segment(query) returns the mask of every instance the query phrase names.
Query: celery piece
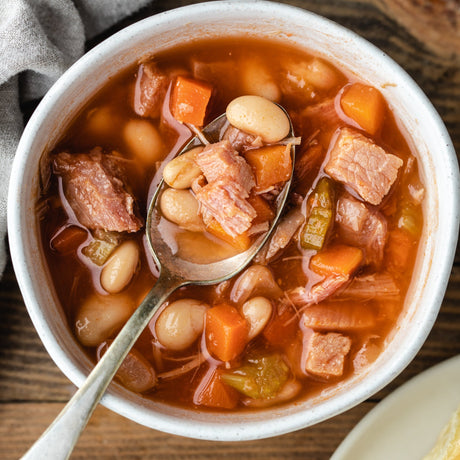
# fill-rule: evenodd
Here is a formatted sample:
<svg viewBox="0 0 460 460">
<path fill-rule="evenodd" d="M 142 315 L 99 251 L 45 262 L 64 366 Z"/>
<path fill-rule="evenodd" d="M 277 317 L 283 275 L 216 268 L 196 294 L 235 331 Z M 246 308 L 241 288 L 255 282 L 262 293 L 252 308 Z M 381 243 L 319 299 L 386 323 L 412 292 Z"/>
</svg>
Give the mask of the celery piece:
<svg viewBox="0 0 460 460">
<path fill-rule="evenodd" d="M 121 234 L 116 232 L 108 232 L 101 230 L 96 230 L 94 234 L 94 239 L 86 246 L 82 249 L 82 253 L 94 263 L 99 266 L 103 265 L 108 259 L 110 255 L 119 244 L 121 240 Z"/>
<path fill-rule="evenodd" d="M 300 243 L 302 248 L 320 250 L 323 246 L 330 227 L 333 221 L 334 201 L 334 193 L 332 181 L 326 177 L 322 177 L 318 182 L 314 190 L 308 199 L 310 209 L 310 213 L 300 234 Z"/>
<path fill-rule="evenodd" d="M 413 238 L 418 238 L 421 232 L 422 225 L 421 210 L 419 205 L 416 205 L 408 201 L 401 202 L 399 207 L 397 216 L 398 216 L 397 222 L 398 228 L 406 230 Z"/>
<path fill-rule="evenodd" d="M 286 382 L 289 375 L 289 368 L 279 354 L 272 355 L 248 359 L 246 364 L 237 369 L 231 373 L 223 373 L 221 377 L 223 381 L 245 395 L 254 399 L 266 399 L 275 396 Z"/>
</svg>

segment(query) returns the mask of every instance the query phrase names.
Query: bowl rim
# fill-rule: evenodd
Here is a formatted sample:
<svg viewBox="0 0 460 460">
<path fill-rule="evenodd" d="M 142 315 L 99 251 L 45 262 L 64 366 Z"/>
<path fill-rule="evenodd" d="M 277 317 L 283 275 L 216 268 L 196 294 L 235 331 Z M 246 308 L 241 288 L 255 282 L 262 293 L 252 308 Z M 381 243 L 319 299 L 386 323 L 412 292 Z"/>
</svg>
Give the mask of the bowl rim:
<svg viewBox="0 0 460 460">
<path fill-rule="evenodd" d="M 120 44 L 158 24 L 174 23 L 200 17 L 204 12 L 214 14 L 236 9 L 241 13 L 257 13 L 266 17 L 267 11 L 283 18 L 293 18 L 300 15 L 310 24 L 316 23 L 354 43 L 367 53 L 377 56 L 384 66 L 398 75 L 398 79 L 424 106 L 442 142 L 440 148 L 451 174 L 444 185 L 449 189 L 452 197 L 460 196 L 460 182 L 457 159 L 448 132 L 438 114 L 423 92 L 404 70 L 384 53 L 362 37 L 337 23 L 301 8 L 263 0 L 248 2 L 237 0 L 226 0 L 194 4 L 163 12 L 137 22 L 118 32 L 102 42 L 83 56 L 64 73 L 44 97 L 30 119 L 21 138 L 13 164 L 9 187 L 8 202 L 8 229 L 10 249 L 13 265 L 26 306 L 33 323 L 46 349 L 57 365 L 71 381 L 80 387 L 85 377 L 75 366 L 56 341 L 48 324 L 44 321 L 40 306 L 34 292 L 29 270 L 30 255 L 24 251 L 25 231 L 18 205 L 32 136 L 37 133 L 49 109 L 59 98 L 70 83 L 86 72 L 88 67 L 96 63 L 100 55 L 111 52 Z M 437 287 L 432 294 L 431 309 L 422 315 L 419 332 L 408 339 L 408 347 L 398 357 L 386 366 L 386 372 L 358 384 L 352 394 L 345 394 L 338 405 L 335 400 L 327 399 L 319 406 L 307 408 L 309 414 L 307 424 L 304 410 L 279 416 L 267 424 L 267 419 L 238 423 L 232 415 L 225 417 L 223 423 L 216 425 L 214 421 L 201 422 L 182 420 L 149 410 L 111 393 L 107 393 L 101 402 L 109 408 L 137 422 L 165 432 L 200 439 L 230 441 L 259 439 L 283 434 L 314 424 L 350 409 L 381 389 L 399 374 L 409 363 L 423 344 L 434 323 L 446 289 L 455 253 L 449 249 L 456 246 L 459 225 L 460 205 L 459 200 L 451 199 L 451 227 L 444 229 L 444 243 L 439 256 L 444 263 L 437 267 Z"/>
</svg>

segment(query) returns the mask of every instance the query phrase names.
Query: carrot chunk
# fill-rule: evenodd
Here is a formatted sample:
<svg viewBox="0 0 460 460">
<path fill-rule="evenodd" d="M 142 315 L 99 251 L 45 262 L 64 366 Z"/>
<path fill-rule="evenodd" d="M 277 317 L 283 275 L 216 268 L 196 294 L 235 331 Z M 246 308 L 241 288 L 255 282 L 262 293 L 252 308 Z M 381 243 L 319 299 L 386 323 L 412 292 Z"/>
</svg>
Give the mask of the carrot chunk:
<svg viewBox="0 0 460 460">
<path fill-rule="evenodd" d="M 256 218 L 251 222 L 254 224 L 266 222 L 270 222 L 274 218 L 275 214 L 269 203 L 263 198 L 259 195 L 251 195 L 247 200 L 250 205 L 254 208 L 257 214 Z"/>
<path fill-rule="evenodd" d="M 275 314 L 275 315 L 263 330 L 263 336 L 269 343 L 275 346 L 285 346 L 289 345 L 295 336 L 298 325 L 298 321 L 293 318 L 295 313 L 292 309 L 286 309 L 280 314 Z"/>
<path fill-rule="evenodd" d="M 360 127 L 373 136 L 378 131 L 383 122 L 385 111 L 385 102 L 380 92 L 376 88 L 359 83 L 355 83 L 346 89 L 341 99 L 341 106 L 344 113 L 358 123 Z"/>
<path fill-rule="evenodd" d="M 291 154 L 291 144 L 285 145 L 277 145 L 267 146 L 251 150 L 245 154 L 245 158 L 253 169 L 256 179 L 256 190 L 261 191 L 279 183 L 287 181 L 290 176 L 292 167 Z"/>
<path fill-rule="evenodd" d="M 361 264 L 363 260 L 363 253 L 361 249 L 352 246 L 338 245 L 329 248 L 314 255 L 310 261 L 310 268 L 317 273 L 324 276 L 337 275 L 351 275 Z"/>
<path fill-rule="evenodd" d="M 246 321 L 233 306 L 225 304 L 220 304 L 209 309 L 206 314 L 206 343 L 208 351 L 213 355 L 219 359 L 226 362 L 236 358 L 244 349 L 247 343 L 248 329 L 248 325 Z"/>
<path fill-rule="evenodd" d="M 51 243 L 52 248 L 59 253 L 64 255 L 76 250 L 80 244 L 86 241 L 88 234 L 85 230 L 80 227 L 72 225 L 59 232 L 52 238 Z"/>
<path fill-rule="evenodd" d="M 390 232 L 386 249 L 386 253 L 387 267 L 390 272 L 397 273 L 401 273 L 408 268 L 408 264 L 412 259 L 412 254 L 416 244 L 413 239 L 406 230 L 398 228 Z"/>
<path fill-rule="evenodd" d="M 224 383 L 221 378 L 221 373 L 216 369 L 210 369 L 204 377 L 195 392 L 193 400 L 194 404 L 199 405 L 216 408 L 231 409 L 235 408 L 239 399 L 239 395 L 238 391 Z"/>
<path fill-rule="evenodd" d="M 216 219 L 212 217 L 207 223 L 206 228 L 207 231 L 218 238 L 228 243 L 236 249 L 243 251 L 247 250 L 250 246 L 251 242 L 251 238 L 246 232 L 233 236 L 227 233 Z"/>
<path fill-rule="evenodd" d="M 178 75 L 173 90 L 171 111 L 175 119 L 183 123 L 189 123 L 198 126 L 203 126 L 207 108 L 212 92 L 212 87 L 207 83 Z"/>
</svg>

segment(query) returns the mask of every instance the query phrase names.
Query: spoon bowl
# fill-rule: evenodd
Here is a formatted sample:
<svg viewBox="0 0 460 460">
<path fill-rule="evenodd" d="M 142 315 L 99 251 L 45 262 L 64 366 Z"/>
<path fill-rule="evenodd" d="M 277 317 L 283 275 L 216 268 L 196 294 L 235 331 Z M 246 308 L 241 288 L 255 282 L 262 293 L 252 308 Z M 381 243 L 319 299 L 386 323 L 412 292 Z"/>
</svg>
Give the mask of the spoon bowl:
<svg viewBox="0 0 460 460">
<path fill-rule="evenodd" d="M 231 257 L 209 264 L 192 263 L 177 256 L 163 239 L 158 229 L 161 213 L 158 207 L 158 202 L 165 185 L 163 179 L 159 184 L 149 206 L 146 223 L 146 235 L 152 255 L 160 269 L 160 275 L 156 283 L 124 326 L 86 380 L 49 427 L 22 458 L 28 460 L 33 460 L 41 458 L 51 458 L 55 460 L 68 459 L 81 433 L 108 386 L 131 348 L 157 311 L 170 295 L 180 287 L 191 284 L 209 285 L 227 280 L 246 267 L 271 235 L 284 209 L 292 179 L 295 155 L 295 145 L 291 144 L 292 169 L 290 177 L 284 186 L 276 201 L 277 211 L 268 231 L 257 237 L 248 250 Z M 208 125 L 183 148 L 179 156 L 192 148 L 203 144 L 203 140 L 217 141 L 223 128 L 227 121 L 224 113 Z M 292 123 L 287 112 L 283 109 L 290 123 L 290 136 L 294 136 Z"/>
<path fill-rule="evenodd" d="M 150 204 L 146 224 L 146 234 L 150 250 L 158 266 L 161 267 L 160 276 L 162 271 L 168 271 L 168 275 L 177 277 L 184 281 L 182 285 L 191 284 L 197 284 L 206 285 L 219 283 L 235 275 L 247 266 L 261 248 L 270 237 L 284 208 L 292 180 L 295 155 L 295 146 L 291 145 L 292 168 L 290 178 L 286 182 L 276 200 L 276 214 L 268 231 L 259 235 L 247 250 L 230 257 L 215 262 L 204 264 L 195 263 L 180 257 L 167 243 L 162 236 L 160 230 L 161 213 L 158 207 L 159 198 L 166 187 L 164 180 L 160 182 Z M 222 114 L 211 122 L 202 130 L 202 134 L 194 137 L 182 150 L 179 154 L 180 156 L 193 148 L 203 145 L 203 140 L 207 140 L 211 143 L 218 142 L 221 134 L 228 124 L 226 116 Z M 289 120 L 290 128 L 289 136 L 294 137 L 292 123 L 288 114 L 283 107 L 279 106 L 284 112 Z"/>
</svg>

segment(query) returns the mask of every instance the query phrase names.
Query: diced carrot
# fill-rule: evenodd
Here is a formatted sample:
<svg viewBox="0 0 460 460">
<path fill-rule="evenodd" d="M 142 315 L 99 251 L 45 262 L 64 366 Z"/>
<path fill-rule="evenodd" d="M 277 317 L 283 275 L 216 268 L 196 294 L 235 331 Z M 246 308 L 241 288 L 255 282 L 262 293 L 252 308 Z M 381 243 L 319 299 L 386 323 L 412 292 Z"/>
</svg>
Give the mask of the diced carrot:
<svg viewBox="0 0 460 460">
<path fill-rule="evenodd" d="M 80 227 L 72 225 L 66 228 L 59 232 L 52 238 L 51 243 L 52 248 L 61 254 L 67 254 L 77 249 L 79 245 L 83 243 L 87 239 L 88 235 L 87 231 L 86 231 Z"/>
<path fill-rule="evenodd" d="M 265 328 L 264 327 L 263 334 L 264 338 L 273 345 L 278 346 L 284 346 L 290 344 L 294 336 L 295 336 L 298 322 L 293 318 L 295 313 L 291 308 L 287 308 L 279 314 L 275 313 L 275 314 Z"/>
<path fill-rule="evenodd" d="M 215 368 L 208 371 L 200 383 L 195 391 L 193 401 L 197 405 L 203 405 L 208 407 L 230 409 L 235 408 L 239 399 L 239 395 L 238 391 L 227 385 L 222 380 L 219 371 Z"/>
<path fill-rule="evenodd" d="M 397 228 L 390 232 L 386 248 L 386 264 L 389 271 L 400 273 L 406 270 L 410 261 L 415 243 L 407 231 Z"/>
<path fill-rule="evenodd" d="M 338 245 L 319 252 L 312 257 L 310 261 L 310 268 L 317 273 L 324 276 L 337 275 L 351 275 L 361 264 L 363 260 L 363 253 L 361 249 L 352 246 Z"/>
<path fill-rule="evenodd" d="M 237 357 L 244 349 L 247 343 L 248 337 L 248 325 L 246 321 L 235 308 L 227 304 L 220 304 L 209 309 L 206 314 L 206 343 L 208 351 L 214 356 L 223 361 L 227 362 Z"/>
<path fill-rule="evenodd" d="M 288 180 L 291 174 L 292 165 L 291 156 L 291 145 L 272 145 L 250 150 L 245 155 L 246 160 L 250 164 L 254 171 L 256 179 L 256 191 L 265 190 L 270 187 L 279 183 Z"/>
<path fill-rule="evenodd" d="M 323 302 L 323 303 L 306 308 L 303 313 L 303 322 L 306 327 L 321 330 L 337 330 L 341 331 L 365 329 L 374 326 L 376 322 L 376 313 L 369 307 L 359 303 L 350 303 L 335 302 L 330 304 Z"/>
<path fill-rule="evenodd" d="M 270 221 L 274 218 L 274 212 L 269 203 L 263 198 L 259 195 L 251 195 L 248 199 L 249 204 L 254 208 L 257 214 L 256 218 L 251 222 L 254 224 Z"/>
<path fill-rule="evenodd" d="M 228 243 L 235 248 L 239 250 L 244 251 L 249 248 L 251 243 L 251 239 L 249 235 L 245 232 L 234 237 L 226 232 L 221 225 L 215 218 L 211 217 L 209 221 L 206 226 L 206 230 L 218 238 Z"/>
<path fill-rule="evenodd" d="M 385 102 L 380 92 L 375 88 L 359 83 L 354 83 L 344 91 L 341 100 L 341 106 L 344 113 L 358 123 L 360 127 L 372 135 L 376 134 L 383 122 L 385 111 Z"/>
<path fill-rule="evenodd" d="M 207 108 L 212 92 L 212 86 L 205 82 L 181 76 L 177 76 L 173 90 L 171 111 L 174 117 L 179 121 L 183 123 L 189 123 L 198 126 L 203 126 Z"/>
</svg>

